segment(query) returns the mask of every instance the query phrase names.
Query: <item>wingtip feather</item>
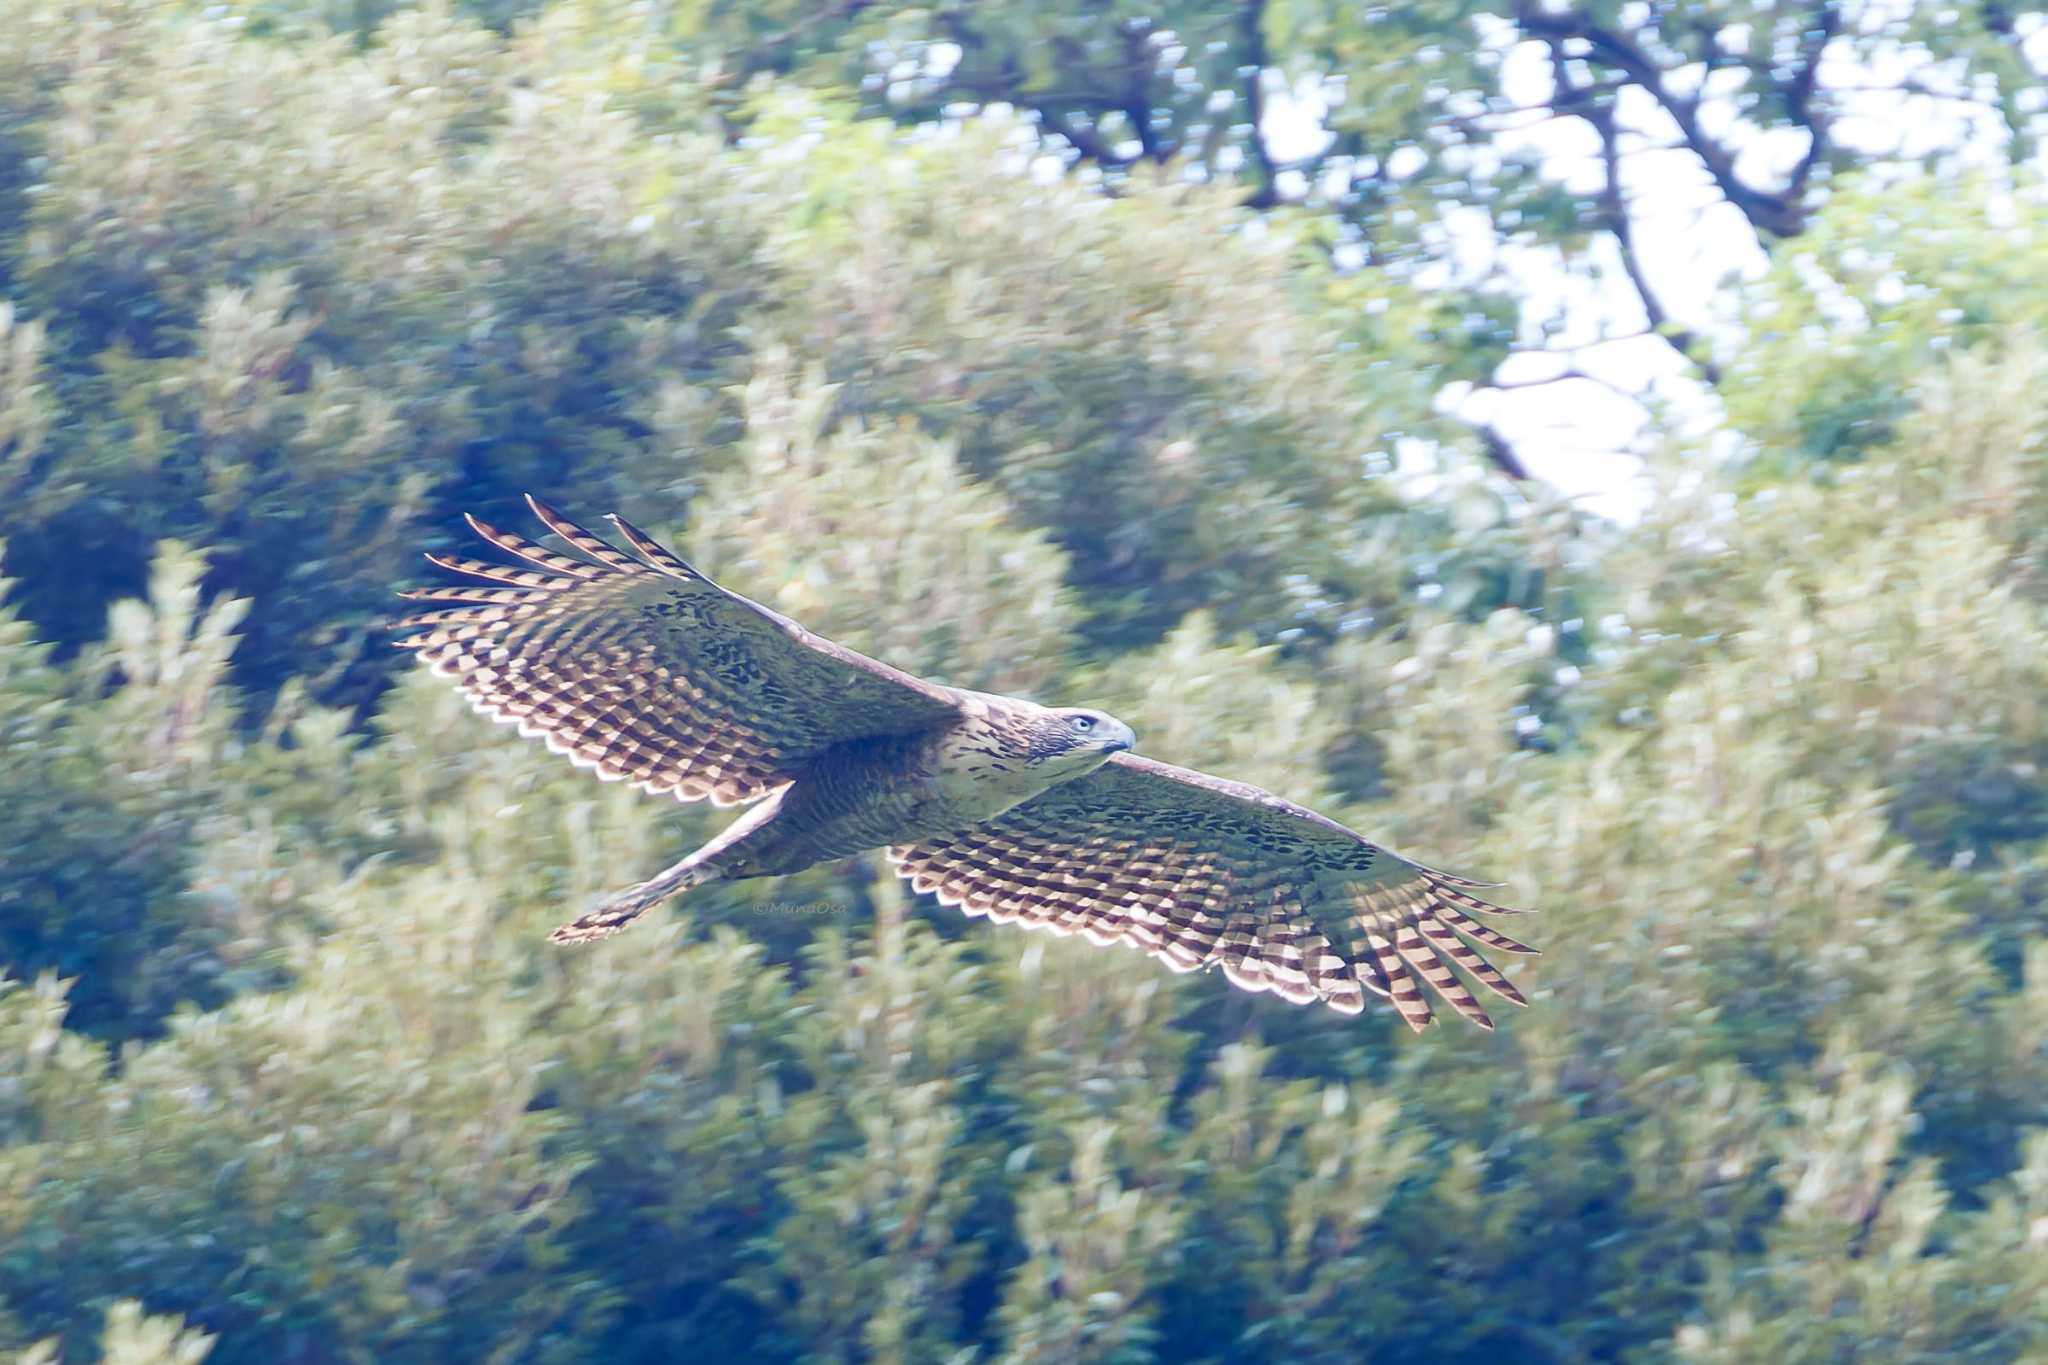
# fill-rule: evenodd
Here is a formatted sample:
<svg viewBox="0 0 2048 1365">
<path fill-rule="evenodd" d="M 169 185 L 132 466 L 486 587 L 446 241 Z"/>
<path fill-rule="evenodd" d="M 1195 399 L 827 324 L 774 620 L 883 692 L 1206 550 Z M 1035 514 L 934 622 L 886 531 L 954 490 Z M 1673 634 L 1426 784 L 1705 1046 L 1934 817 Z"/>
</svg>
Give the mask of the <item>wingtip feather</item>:
<svg viewBox="0 0 2048 1365">
<path fill-rule="evenodd" d="M 582 529 L 556 507 L 530 492 L 521 495 L 531 512 L 551 530 L 568 538 L 573 533 L 581 533 Z"/>
<path fill-rule="evenodd" d="M 607 514 L 607 518 L 648 565 L 661 572 L 688 579 L 700 579 L 703 575 L 673 551 L 615 512 Z"/>
</svg>

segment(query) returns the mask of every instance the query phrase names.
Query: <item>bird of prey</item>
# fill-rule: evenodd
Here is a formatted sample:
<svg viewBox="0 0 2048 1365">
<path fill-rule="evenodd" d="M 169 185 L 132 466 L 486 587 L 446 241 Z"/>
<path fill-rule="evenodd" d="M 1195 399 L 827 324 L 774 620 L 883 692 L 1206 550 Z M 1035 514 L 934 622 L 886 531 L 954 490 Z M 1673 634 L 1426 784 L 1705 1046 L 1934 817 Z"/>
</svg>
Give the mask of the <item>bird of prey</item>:
<svg viewBox="0 0 2048 1365">
<path fill-rule="evenodd" d="M 1515 913 L 1471 894 L 1485 886 L 1402 859 L 1331 819 L 1259 789 L 1133 754 L 1133 730 L 1108 714 L 959 689 L 920 679 L 813 634 L 792 620 L 719 586 L 622 518 L 610 517 L 631 555 L 530 497 L 532 510 L 572 553 L 561 553 L 469 517 L 474 531 L 516 564 L 429 554 L 432 563 L 486 586 L 445 584 L 404 594 L 450 605 L 401 620 L 405 646 L 464 691 L 472 706 L 599 774 L 655 794 L 749 808 L 704 847 L 554 932 L 566 944 L 608 936 L 673 894 L 714 881 L 781 875 L 883 846 L 899 877 L 970 915 L 1140 948 L 1179 972 L 1218 966 L 1234 986 L 1355 1014 L 1378 995 L 1418 1031 L 1433 1018 L 1427 988 L 1476 1025 L 1493 1026 L 1459 972 L 1517 1005 L 1526 999 L 1473 945 L 1519 954 L 1535 951 L 1473 918 L 1472 912 Z"/>
</svg>

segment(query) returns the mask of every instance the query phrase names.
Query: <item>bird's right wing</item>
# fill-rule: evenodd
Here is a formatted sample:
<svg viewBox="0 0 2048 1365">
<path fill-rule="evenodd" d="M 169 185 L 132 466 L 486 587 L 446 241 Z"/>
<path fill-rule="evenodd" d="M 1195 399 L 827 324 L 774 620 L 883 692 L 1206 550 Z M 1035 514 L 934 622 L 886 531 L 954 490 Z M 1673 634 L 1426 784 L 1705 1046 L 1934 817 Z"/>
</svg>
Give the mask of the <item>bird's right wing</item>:
<svg viewBox="0 0 2048 1365">
<path fill-rule="evenodd" d="M 583 558 L 563 555 L 469 517 L 478 535 L 525 566 L 429 554 L 432 563 L 492 586 L 443 585 L 409 591 L 406 597 L 461 604 L 408 617 L 393 628 L 418 632 L 397 642 L 457 685 L 480 712 L 535 737 L 606 779 L 628 781 L 650 792 L 725 805 L 754 800 L 794 777 L 805 762 L 830 745 L 867 736 L 910 733 L 958 716 L 958 695 L 815 635 L 787 618 L 720 587 L 630 524 L 611 518 L 640 558 L 628 555 L 529 496 L 534 513 Z"/>
<path fill-rule="evenodd" d="M 888 852 L 899 876 L 967 914 L 1144 950 L 1178 972 L 1216 965 L 1235 986 L 1357 1014 L 1368 993 L 1388 999 L 1409 1026 L 1420 1030 L 1433 1016 L 1423 985 L 1465 1017 L 1490 1030 L 1492 1024 L 1458 969 L 1503 999 L 1521 1005 L 1525 998 L 1472 944 L 1521 955 L 1536 951 L 1482 924 L 1468 912 L 1519 913 L 1480 899 L 1471 890 L 1485 886 L 1402 859 L 1336 822 L 1258 788 L 1122 752 L 1088 775 L 1064 782 L 984 823 Z"/>
</svg>

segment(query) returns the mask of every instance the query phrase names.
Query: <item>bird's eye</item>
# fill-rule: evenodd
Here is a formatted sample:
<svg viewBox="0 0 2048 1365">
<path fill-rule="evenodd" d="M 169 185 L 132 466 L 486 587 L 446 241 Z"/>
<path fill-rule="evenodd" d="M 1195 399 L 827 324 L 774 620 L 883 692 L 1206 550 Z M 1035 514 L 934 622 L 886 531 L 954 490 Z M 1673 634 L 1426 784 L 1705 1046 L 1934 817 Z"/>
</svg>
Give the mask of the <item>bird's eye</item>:
<svg viewBox="0 0 2048 1365">
<path fill-rule="evenodd" d="M 1084 715 L 1078 715 L 1070 718 L 1070 725 L 1074 730 L 1084 732 L 1091 730 L 1095 725 L 1095 720 L 1091 717 Z"/>
</svg>

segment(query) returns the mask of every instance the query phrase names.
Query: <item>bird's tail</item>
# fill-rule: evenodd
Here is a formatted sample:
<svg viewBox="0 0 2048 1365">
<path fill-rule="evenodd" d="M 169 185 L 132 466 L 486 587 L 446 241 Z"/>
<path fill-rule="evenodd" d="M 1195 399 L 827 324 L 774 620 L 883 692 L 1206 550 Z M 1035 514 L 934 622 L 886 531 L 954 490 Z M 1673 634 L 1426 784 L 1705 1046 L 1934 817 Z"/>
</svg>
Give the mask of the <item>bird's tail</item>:
<svg viewBox="0 0 2048 1365">
<path fill-rule="evenodd" d="M 639 916 L 680 892 L 717 880 L 723 875 L 724 870 L 704 857 L 708 849 L 700 849 L 687 858 L 645 881 L 609 897 L 573 922 L 554 929 L 550 940 L 559 944 L 576 944 L 603 938 L 624 928 Z"/>
</svg>

